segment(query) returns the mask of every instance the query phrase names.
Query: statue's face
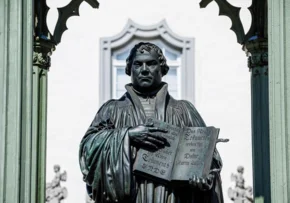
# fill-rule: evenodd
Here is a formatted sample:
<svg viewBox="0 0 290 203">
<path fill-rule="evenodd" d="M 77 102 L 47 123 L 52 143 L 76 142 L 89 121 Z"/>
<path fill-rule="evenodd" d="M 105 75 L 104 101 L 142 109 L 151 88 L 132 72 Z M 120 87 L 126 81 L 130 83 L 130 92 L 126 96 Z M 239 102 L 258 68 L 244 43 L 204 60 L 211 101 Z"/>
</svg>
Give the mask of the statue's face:
<svg viewBox="0 0 290 203">
<path fill-rule="evenodd" d="M 60 169 L 60 167 L 56 165 L 54 167 L 54 172 L 58 172 Z"/>
<path fill-rule="evenodd" d="M 158 88 L 162 81 L 162 73 L 159 60 L 158 59 L 158 54 L 154 51 L 148 52 L 144 50 L 144 52 L 143 53 L 137 52 L 132 64 L 131 71 L 131 77 L 132 83 L 134 88 L 141 92 L 148 92 L 153 91 Z"/>
</svg>

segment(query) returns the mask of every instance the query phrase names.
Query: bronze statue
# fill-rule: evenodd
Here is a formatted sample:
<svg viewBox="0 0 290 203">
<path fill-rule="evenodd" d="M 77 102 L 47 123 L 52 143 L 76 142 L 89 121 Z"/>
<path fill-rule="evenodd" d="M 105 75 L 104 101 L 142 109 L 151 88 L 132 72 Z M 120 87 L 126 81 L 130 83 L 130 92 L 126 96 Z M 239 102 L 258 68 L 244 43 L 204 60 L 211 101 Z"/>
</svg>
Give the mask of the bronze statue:
<svg viewBox="0 0 290 203">
<path fill-rule="evenodd" d="M 143 148 L 155 150 L 166 146 L 166 138 L 156 135 L 156 132 L 166 132 L 167 130 L 156 127 L 151 123 L 146 123 L 146 118 L 154 118 L 171 124 L 180 127 L 205 127 L 205 123 L 195 108 L 190 102 L 182 100 L 176 100 L 170 96 L 167 90 L 167 84 L 162 81 L 162 77 L 167 74 L 169 68 L 166 63 L 166 60 L 160 48 L 153 44 L 140 42 L 132 49 L 127 59 L 126 74 L 130 76 L 132 83 L 126 85 L 127 92 L 118 100 L 110 100 L 103 105 L 99 110 L 80 144 L 79 158 L 81 170 L 84 176 L 84 181 L 86 182 L 89 195 L 98 203 L 109 202 L 120 202 L 125 203 L 129 202 L 144 203 L 194 202 L 197 203 L 223 203 L 223 199 L 220 175 L 220 171 L 222 167 L 222 161 L 216 149 L 215 151 L 211 166 L 211 172 L 207 178 L 194 177 L 188 181 L 187 185 L 180 187 L 176 187 L 163 184 L 157 181 L 147 179 L 133 174 L 132 168 L 138 149 Z"/>
</svg>

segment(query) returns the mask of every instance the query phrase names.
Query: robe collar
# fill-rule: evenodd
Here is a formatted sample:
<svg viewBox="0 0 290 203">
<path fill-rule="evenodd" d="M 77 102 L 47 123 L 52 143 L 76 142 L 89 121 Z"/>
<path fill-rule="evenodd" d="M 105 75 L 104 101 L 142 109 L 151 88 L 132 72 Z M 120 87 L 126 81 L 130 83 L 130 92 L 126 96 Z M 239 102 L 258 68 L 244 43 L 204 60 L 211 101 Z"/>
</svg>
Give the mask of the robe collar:
<svg viewBox="0 0 290 203">
<path fill-rule="evenodd" d="M 166 101 L 168 96 L 169 98 L 168 91 L 168 84 L 164 82 L 161 84 L 161 88 L 156 92 L 155 113 L 155 118 L 162 121 L 165 121 L 165 117 Z M 133 88 L 132 83 L 128 84 L 125 87 L 127 91 L 127 95 L 128 95 L 132 102 L 138 117 L 139 123 L 145 123 L 146 121 L 146 117 L 144 109 L 137 94 Z M 141 93 L 140 92 L 141 96 L 147 96 L 145 93 L 144 95 Z"/>
</svg>

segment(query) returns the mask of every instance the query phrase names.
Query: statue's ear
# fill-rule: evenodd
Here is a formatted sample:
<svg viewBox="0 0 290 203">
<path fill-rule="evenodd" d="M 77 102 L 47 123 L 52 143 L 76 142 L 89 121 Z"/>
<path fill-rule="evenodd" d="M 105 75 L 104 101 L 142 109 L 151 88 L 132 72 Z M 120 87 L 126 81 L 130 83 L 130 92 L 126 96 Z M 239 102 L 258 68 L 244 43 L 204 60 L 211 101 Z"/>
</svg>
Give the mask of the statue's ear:
<svg viewBox="0 0 290 203">
<path fill-rule="evenodd" d="M 169 66 L 166 64 L 164 65 L 162 65 L 162 77 L 166 75 L 167 74 L 169 70 Z"/>
<path fill-rule="evenodd" d="M 132 69 L 128 67 L 128 62 L 125 68 L 125 73 L 129 76 L 131 76 L 131 71 Z"/>
</svg>

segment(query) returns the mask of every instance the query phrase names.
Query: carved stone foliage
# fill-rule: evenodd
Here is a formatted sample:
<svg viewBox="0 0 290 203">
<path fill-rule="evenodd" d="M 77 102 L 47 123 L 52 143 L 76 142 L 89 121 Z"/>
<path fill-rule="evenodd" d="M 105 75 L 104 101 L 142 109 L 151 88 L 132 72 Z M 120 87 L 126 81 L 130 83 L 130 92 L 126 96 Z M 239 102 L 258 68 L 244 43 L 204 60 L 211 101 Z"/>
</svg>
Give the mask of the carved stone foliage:
<svg viewBox="0 0 290 203">
<path fill-rule="evenodd" d="M 64 183 L 67 179 L 67 175 L 66 171 L 65 171 L 61 173 L 60 170 L 60 166 L 58 165 L 54 165 L 54 169 L 55 175 L 54 179 L 50 182 L 46 184 L 46 203 L 59 203 L 64 199 L 67 197 L 67 191 L 66 187 L 61 187 L 61 182 L 63 181 Z"/>
<path fill-rule="evenodd" d="M 248 62 L 248 66 L 249 68 L 253 68 L 259 66 L 267 66 L 268 64 L 268 53 L 266 52 L 262 52 L 260 53 L 255 53 L 250 56 L 249 55 Z"/>
<path fill-rule="evenodd" d="M 243 166 L 239 166 L 237 169 L 237 173 L 235 174 L 231 174 L 231 180 L 235 182 L 235 187 L 233 188 L 230 187 L 228 190 L 228 197 L 235 203 L 253 203 L 253 190 L 251 186 L 249 186 L 245 187 L 245 180 L 243 176 L 244 171 L 244 167 Z"/>
<path fill-rule="evenodd" d="M 254 70 L 260 72 L 263 74 L 268 75 L 268 43 L 266 39 L 258 39 L 246 43 L 243 47 L 243 48 L 246 53 L 248 57 L 248 67 L 252 70 L 255 68 L 260 68 L 265 70 L 256 70 L 256 69 Z"/>
<path fill-rule="evenodd" d="M 252 69 L 256 67 L 261 67 L 268 66 L 268 52 L 266 51 L 264 52 L 251 54 L 248 58 L 248 66 L 251 70 Z M 267 71 L 265 73 L 267 76 L 268 72 L 268 68 L 264 69 Z"/>
<path fill-rule="evenodd" d="M 33 61 L 33 65 L 45 69 L 49 69 L 51 62 L 50 56 L 55 49 L 55 48 L 54 44 L 48 41 L 41 40 L 37 37 L 34 42 Z"/>
<path fill-rule="evenodd" d="M 47 54 L 34 52 L 33 55 L 33 64 L 48 68 L 49 66 L 50 68 L 50 63 L 51 59 L 50 58 Z"/>
</svg>

